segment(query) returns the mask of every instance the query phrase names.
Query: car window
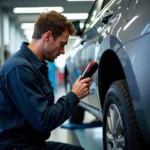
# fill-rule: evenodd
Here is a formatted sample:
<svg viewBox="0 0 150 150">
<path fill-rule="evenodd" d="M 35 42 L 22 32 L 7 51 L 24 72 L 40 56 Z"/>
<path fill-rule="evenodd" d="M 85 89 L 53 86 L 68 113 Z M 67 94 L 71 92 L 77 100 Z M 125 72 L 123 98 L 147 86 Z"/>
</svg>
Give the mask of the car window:
<svg viewBox="0 0 150 150">
<path fill-rule="evenodd" d="M 104 0 L 102 5 L 102 9 L 107 5 L 109 1 L 112 1 L 110 0 Z"/>
<path fill-rule="evenodd" d="M 89 11 L 89 15 L 85 23 L 83 30 L 83 32 L 86 32 L 88 29 L 90 25 L 97 17 L 97 16 L 100 12 L 111 0 L 96 0 L 92 7 L 91 8 L 90 13 Z"/>
<path fill-rule="evenodd" d="M 101 9 L 103 2 L 103 0 L 96 0 L 92 6 L 90 11 L 89 14 L 89 15 L 85 23 L 85 25 L 83 29 L 84 30 L 86 30 L 89 26 L 89 25 L 93 20 L 94 22 L 94 20 Z"/>
</svg>

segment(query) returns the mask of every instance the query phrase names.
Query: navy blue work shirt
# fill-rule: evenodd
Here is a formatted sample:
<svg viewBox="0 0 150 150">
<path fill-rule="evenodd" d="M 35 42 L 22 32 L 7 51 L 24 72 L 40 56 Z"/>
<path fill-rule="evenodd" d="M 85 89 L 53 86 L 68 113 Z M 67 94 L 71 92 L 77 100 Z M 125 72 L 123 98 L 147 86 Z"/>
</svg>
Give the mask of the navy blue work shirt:
<svg viewBox="0 0 150 150">
<path fill-rule="evenodd" d="M 27 47 L 28 43 L 22 43 L 20 50 L 16 53 L 9 59 L 8 59 L 0 70 L 0 149 L 8 149 L 8 147 L 25 147 L 27 146 L 45 142 L 45 140 L 49 138 L 51 131 L 60 125 L 71 116 L 72 108 L 74 104 L 79 102 L 79 100 L 73 92 L 69 92 L 66 96 L 62 96 L 54 105 L 54 98 L 53 89 L 50 82 L 48 78 L 48 69 L 46 61 L 40 61 L 32 51 Z"/>
</svg>

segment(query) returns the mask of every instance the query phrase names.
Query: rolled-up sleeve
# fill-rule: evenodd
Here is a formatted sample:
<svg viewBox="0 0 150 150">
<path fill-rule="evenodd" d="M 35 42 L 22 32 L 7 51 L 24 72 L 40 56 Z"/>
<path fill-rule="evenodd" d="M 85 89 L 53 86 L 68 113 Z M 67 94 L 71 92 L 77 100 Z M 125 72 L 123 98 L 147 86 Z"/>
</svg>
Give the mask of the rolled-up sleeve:
<svg viewBox="0 0 150 150">
<path fill-rule="evenodd" d="M 40 87 L 39 81 L 36 74 L 30 67 L 26 66 L 17 66 L 7 74 L 5 79 L 3 79 L 3 83 L 11 100 L 12 100 L 15 105 L 20 111 L 32 126 L 37 130 L 41 132 L 46 131 L 50 131 L 54 129 L 60 125 L 67 119 L 71 116 L 72 110 L 73 105 L 79 102 L 78 98 L 73 92 L 69 92 L 66 96 L 62 96 L 56 103 L 51 106 L 47 105 L 49 100 L 44 93 L 41 86 Z"/>
</svg>

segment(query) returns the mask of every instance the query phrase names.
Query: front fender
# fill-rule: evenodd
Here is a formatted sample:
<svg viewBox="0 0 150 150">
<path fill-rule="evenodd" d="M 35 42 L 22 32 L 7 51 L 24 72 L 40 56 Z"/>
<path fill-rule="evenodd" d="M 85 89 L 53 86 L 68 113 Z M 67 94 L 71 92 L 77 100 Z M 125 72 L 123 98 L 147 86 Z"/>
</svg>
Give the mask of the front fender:
<svg viewBox="0 0 150 150">
<path fill-rule="evenodd" d="M 125 44 L 117 53 L 117 55 L 123 67 L 128 84 L 129 89 L 132 100 L 134 110 L 138 125 L 143 136 L 147 142 L 150 142 L 150 121 L 149 117 L 150 111 L 149 107 L 150 105 L 150 94 L 149 90 L 150 88 L 150 71 L 149 62 L 150 50 L 149 52 L 150 47 L 150 43 L 149 41 L 150 37 L 150 33 L 149 33 Z"/>
</svg>

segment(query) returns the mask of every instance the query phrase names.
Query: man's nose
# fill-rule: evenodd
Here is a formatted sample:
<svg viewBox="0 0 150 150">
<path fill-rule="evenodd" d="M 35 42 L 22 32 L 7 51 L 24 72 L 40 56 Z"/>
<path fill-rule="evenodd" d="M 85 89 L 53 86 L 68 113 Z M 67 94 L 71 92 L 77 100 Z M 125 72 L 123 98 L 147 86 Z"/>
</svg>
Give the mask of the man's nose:
<svg viewBox="0 0 150 150">
<path fill-rule="evenodd" d="M 65 48 L 63 46 L 60 50 L 60 52 L 61 54 L 65 54 Z"/>
</svg>

